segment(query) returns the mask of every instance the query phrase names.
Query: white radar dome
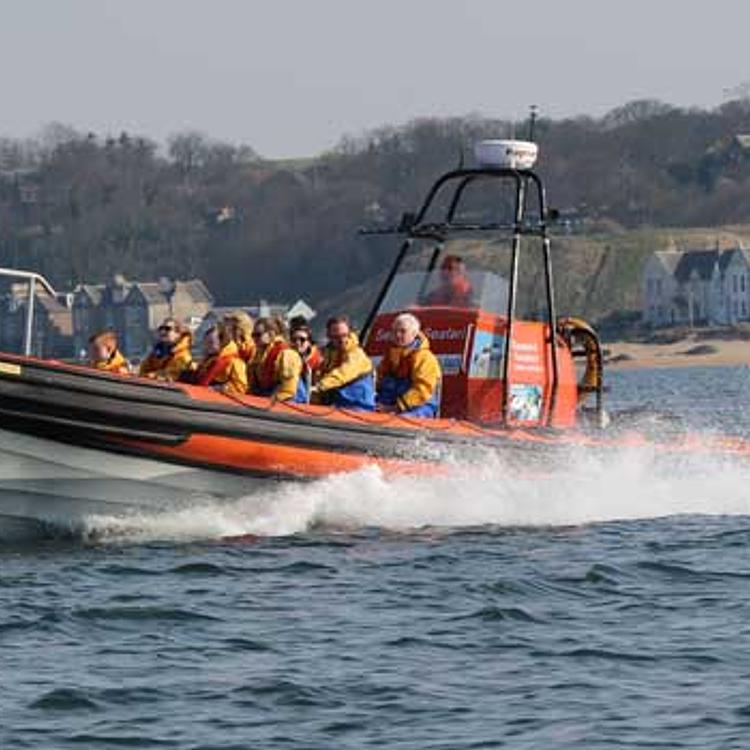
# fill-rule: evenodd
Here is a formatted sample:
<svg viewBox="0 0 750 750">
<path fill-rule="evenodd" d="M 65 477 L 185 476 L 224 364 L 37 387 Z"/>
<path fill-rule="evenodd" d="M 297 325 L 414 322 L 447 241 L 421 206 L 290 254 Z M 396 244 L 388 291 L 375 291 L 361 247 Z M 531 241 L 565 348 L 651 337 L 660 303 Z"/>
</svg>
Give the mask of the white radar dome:
<svg viewBox="0 0 750 750">
<path fill-rule="evenodd" d="M 530 169 L 535 164 L 538 154 L 538 146 L 535 142 L 516 140 L 494 139 L 481 141 L 475 144 L 475 157 L 478 164 L 482 167 L 520 169 Z"/>
</svg>

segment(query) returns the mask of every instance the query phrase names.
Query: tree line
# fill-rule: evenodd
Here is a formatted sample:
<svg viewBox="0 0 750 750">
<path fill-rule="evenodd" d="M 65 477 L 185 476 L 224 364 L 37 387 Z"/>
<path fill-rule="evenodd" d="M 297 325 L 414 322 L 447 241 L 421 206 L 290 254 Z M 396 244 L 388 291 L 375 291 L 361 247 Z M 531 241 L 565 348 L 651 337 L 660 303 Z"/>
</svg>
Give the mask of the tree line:
<svg viewBox="0 0 750 750">
<path fill-rule="evenodd" d="M 283 300 L 302 295 L 315 304 L 380 275 L 394 255 L 392 240 L 362 240 L 356 232 L 364 223 L 395 223 L 403 210 L 415 210 L 435 176 L 469 158 L 471 143 L 482 138 L 525 134 L 529 124 L 476 117 L 419 119 L 401 126 L 388 126 L 342 140 L 335 149 L 309 160 L 265 160 L 249 146 L 215 141 L 198 132 L 178 132 L 163 147 L 149 138 L 125 132 L 112 138 L 53 124 L 36 139 L 0 138 L 0 264 L 39 270 L 63 289 L 81 282 L 100 282 L 117 272 L 139 279 L 202 277 L 220 302 L 231 304 L 263 298 Z M 547 180 L 551 205 L 584 218 L 584 231 L 617 233 L 634 227 L 713 226 L 750 221 L 750 204 L 746 199 L 750 169 L 750 139 L 736 138 L 750 132 L 750 99 L 738 99 L 711 110 L 678 108 L 656 101 L 633 101 L 602 116 L 537 120 L 535 138 L 540 146 L 539 171 Z"/>
</svg>

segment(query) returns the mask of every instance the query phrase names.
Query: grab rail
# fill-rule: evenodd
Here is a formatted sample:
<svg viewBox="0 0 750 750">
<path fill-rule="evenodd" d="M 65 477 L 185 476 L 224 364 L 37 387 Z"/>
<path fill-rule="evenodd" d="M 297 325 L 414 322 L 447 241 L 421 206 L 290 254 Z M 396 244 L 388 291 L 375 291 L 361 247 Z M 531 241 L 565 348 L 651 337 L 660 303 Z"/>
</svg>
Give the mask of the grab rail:
<svg viewBox="0 0 750 750">
<path fill-rule="evenodd" d="M 56 292 L 47 279 L 38 273 L 0 267 L 0 276 L 3 276 L 20 279 L 26 279 L 28 282 L 28 302 L 26 314 L 24 333 L 24 356 L 31 356 L 33 328 L 34 305 L 36 290 L 36 283 L 39 282 L 44 289 L 53 297 L 57 297 Z"/>
</svg>

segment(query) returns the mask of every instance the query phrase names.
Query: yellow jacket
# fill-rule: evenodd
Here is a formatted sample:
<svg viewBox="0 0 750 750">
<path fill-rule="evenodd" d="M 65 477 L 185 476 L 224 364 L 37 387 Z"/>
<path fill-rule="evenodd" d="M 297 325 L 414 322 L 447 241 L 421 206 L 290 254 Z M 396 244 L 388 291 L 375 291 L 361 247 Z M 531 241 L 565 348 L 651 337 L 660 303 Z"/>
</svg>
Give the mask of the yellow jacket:
<svg viewBox="0 0 750 750">
<path fill-rule="evenodd" d="M 358 336 L 352 331 L 346 339 L 343 349 L 335 349 L 329 345 L 325 347 L 324 358 L 316 388 L 321 392 L 339 388 L 373 371 L 373 364 L 365 352 L 359 345 Z"/>
<path fill-rule="evenodd" d="M 235 341 L 229 341 L 217 354 L 206 357 L 199 363 L 194 375 L 194 382 L 200 385 L 216 387 L 229 395 L 241 396 L 246 394 L 248 385 L 246 367 L 239 355 Z"/>
<path fill-rule="evenodd" d="M 117 374 L 130 374 L 130 367 L 129 363 L 118 349 L 115 350 L 108 360 L 93 360 L 90 365 L 96 369 Z"/>
<path fill-rule="evenodd" d="M 243 338 L 241 339 L 235 339 L 238 346 L 239 355 L 246 364 L 250 363 L 254 357 L 256 352 L 256 347 L 252 339 Z"/>
<path fill-rule="evenodd" d="M 414 342 L 406 347 L 399 347 L 394 344 L 390 345 L 378 367 L 377 373 L 378 383 L 388 376 L 399 381 L 408 381 L 408 389 L 395 401 L 399 411 L 406 411 L 420 406 L 428 401 L 434 394 L 441 376 L 441 369 L 438 360 L 430 350 L 428 338 L 420 331 Z"/>
<path fill-rule="evenodd" d="M 289 347 L 282 337 L 277 336 L 262 351 L 258 349 L 247 368 L 249 385 L 249 392 L 255 395 L 269 396 L 278 401 L 286 401 L 294 398 L 297 392 L 302 371 L 303 364 L 302 359 L 298 353 Z"/>
<path fill-rule="evenodd" d="M 192 358 L 191 348 L 192 338 L 190 334 L 186 332 L 181 335 L 169 354 L 160 357 L 153 349 L 141 364 L 139 374 L 144 377 L 173 381 L 178 380 L 181 374 L 190 369 Z"/>
</svg>

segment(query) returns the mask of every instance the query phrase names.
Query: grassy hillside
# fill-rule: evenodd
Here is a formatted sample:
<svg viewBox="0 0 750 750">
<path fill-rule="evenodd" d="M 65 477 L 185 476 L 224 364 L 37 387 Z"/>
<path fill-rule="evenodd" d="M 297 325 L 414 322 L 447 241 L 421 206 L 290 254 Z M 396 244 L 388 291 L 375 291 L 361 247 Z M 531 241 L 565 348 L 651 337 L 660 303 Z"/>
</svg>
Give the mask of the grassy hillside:
<svg viewBox="0 0 750 750">
<path fill-rule="evenodd" d="M 649 228 L 587 235 L 553 236 L 552 247 L 556 297 L 559 314 L 583 317 L 602 327 L 605 333 L 628 334 L 628 327 L 613 325 L 612 320 L 634 321 L 638 318 L 641 308 L 641 281 L 643 266 L 653 251 L 671 249 L 704 249 L 716 247 L 727 248 L 736 247 L 739 242 L 750 248 L 750 225 L 736 225 L 718 228 Z M 330 297 L 319 305 L 318 326 L 330 315 L 346 311 L 358 325 L 362 323 L 376 296 L 385 274 L 381 274 L 365 282 L 351 287 L 341 294 Z"/>
</svg>

